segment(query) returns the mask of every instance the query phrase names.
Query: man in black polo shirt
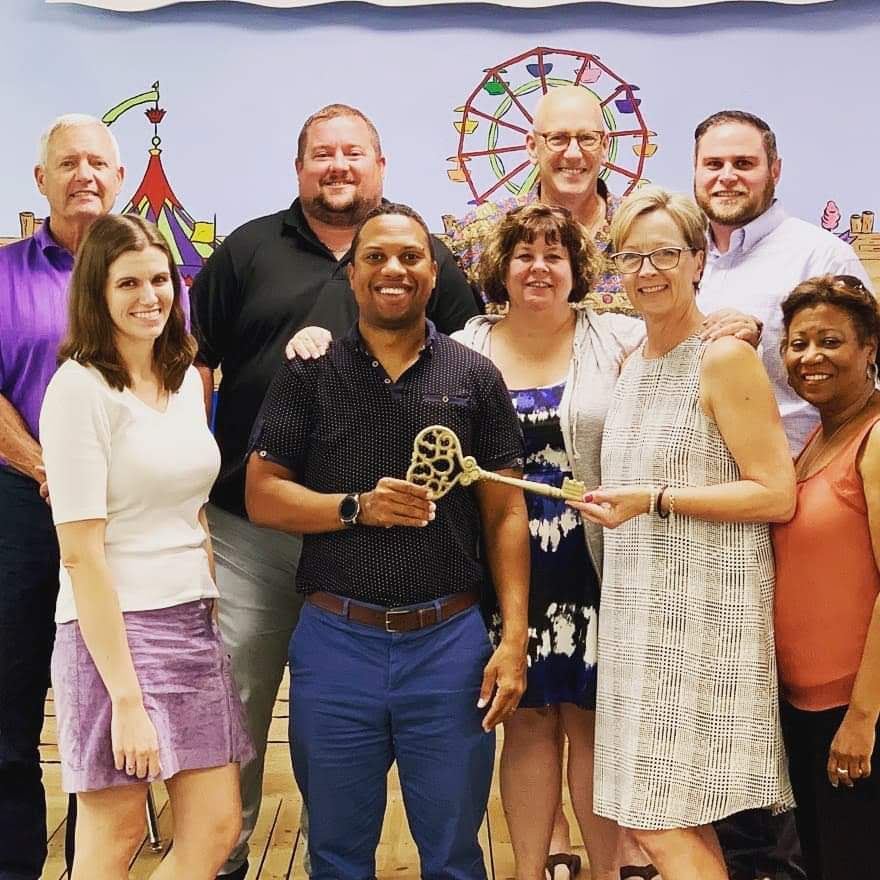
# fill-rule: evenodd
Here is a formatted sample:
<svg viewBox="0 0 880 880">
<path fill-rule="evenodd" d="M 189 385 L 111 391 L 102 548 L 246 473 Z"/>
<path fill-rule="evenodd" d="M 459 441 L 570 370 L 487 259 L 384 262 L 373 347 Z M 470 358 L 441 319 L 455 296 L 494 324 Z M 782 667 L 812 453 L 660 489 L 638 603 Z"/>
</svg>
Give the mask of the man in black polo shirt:
<svg viewBox="0 0 880 880">
<path fill-rule="evenodd" d="M 291 747 L 295 774 L 310 814 L 309 847 L 313 880 L 358 880 L 375 875 L 375 849 L 381 832 L 388 768 L 396 759 L 410 827 L 420 852 L 422 877 L 479 880 L 486 877 L 477 835 L 487 803 L 494 755 L 493 727 L 514 711 L 523 689 L 528 581 L 528 523 L 521 490 L 495 482 L 455 488 L 434 503 L 425 489 L 404 481 L 416 433 L 432 424 L 445 424 L 458 434 L 464 451 L 488 470 L 518 473 L 523 459 L 522 437 L 503 379 L 491 362 L 440 334 L 424 315 L 437 273 L 431 239 L 421 219 L 409 207 L 385 204 L 370 213 L 354 240 L 349 275 L 359 308 L 359 322 L 318 360 L 294 360 L 283 365 L 271 386 L 255 428 L 247 473 L 247 507 L 253 522 L 305 536 L 296 588 L 307 597 L 291 645 Z M 493 653 L 477 603 L 486 573 L 484 560 L 491 571 L 504 619 L 502 642 Z"/>
<path fill-rule="evenodd" d="M 342 335 L 358 315 L 347 277 L 348 251 L 356 226 L 381 200 L 385 162 L 375 127 L 359 110 L 343 105 L 329 105 L 308 118 L 299 135 L 296 166 L 300 195 L 287 210 L 248 222 L 228 236 L 199 273 L 192 290 L 193 322 L 199 344 L 198 361 L 209 407 L 217 368 L 223 369 L 216 419 L 216 435 L 223 461 L 208 509 L 221 595 L 220 626 L 229 652 L 259 758 L 242 768 L 243 829 L 240 843 L 225 867 L 223 876 L 237 880 L 246 876 L 247 841 L 256 823 L 262 794 L 263 760 L 271 715 L 300 601 L 292 589 L 301 543 L 300 537 L 255 527 L 247 521 L 244 508 L 244 458 L 252 425 L 266 390 L 281 361 L 285 343 L 299 328 L 315 322 Z M 473 293 L 447 249 L 438 246 L 438 286 L 428 305 L 428 313 L 443 333 L 459 329 L 478 309 Z"/>
</svg>

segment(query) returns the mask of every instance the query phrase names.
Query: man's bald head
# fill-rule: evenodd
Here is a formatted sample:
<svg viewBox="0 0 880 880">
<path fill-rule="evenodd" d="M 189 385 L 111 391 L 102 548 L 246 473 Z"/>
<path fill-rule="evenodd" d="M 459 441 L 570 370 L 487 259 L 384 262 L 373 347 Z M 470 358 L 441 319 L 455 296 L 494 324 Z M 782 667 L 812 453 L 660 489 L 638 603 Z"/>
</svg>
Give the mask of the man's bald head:
<svg viewBox="0 0 880 880">
<path fill-rule="evenodd" d="M 599 99 L 585 87 L 571 85 L 553 88 L 538 101 L 534 115 L 533 128 L 534 132 L 542 132 L 562 130 L 569 131 L 592 130 L 605 131 L 604 119 Z"/>
</svg>

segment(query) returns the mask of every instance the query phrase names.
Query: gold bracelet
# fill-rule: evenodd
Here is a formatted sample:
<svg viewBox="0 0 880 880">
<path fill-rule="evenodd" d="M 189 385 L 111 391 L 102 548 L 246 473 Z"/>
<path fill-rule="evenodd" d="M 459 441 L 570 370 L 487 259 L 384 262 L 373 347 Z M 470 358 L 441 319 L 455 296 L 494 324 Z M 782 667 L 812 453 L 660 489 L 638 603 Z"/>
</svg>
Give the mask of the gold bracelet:
<svg viewBox="0 0 880 880">
<path fill-rule="evenodd" d="M 667 516 L 675 515 L 675 494 L 671 489 L 668 493 L 668 509 Z"/>
<path fill-rule="evenodd" d="M 652 487 L 650 491 L 649 503 L 647 513 L 649 515 L 655 513 L 657 509 L 658 491 L 656 488 Z"/>
</svg>

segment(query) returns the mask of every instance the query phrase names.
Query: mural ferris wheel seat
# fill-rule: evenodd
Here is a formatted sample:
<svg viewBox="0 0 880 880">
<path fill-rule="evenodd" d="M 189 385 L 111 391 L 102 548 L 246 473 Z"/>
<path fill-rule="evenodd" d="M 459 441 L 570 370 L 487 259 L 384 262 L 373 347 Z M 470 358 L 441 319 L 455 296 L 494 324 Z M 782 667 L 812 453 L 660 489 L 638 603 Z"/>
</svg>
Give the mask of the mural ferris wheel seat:
<svg viewBox="0 0 880 880">
<path fill-rule="evenodd" d="M 158 134 L 158 127 L 167 113 L 159 105 L 159 83 L 155 82 L 150 90 L 127 99 L 108 111 L 101 119 L 110 126 L 124 113 L 135 107 L 147 104 L 154 104 L 145 111 L 145 115 L 154 128 L 146 169 L 142 180 L 122 212 L 138 215 L 156 224 L 169 246 L 184 284 L 189 287 L 200 270 L 219 242 L 216 236 L 216 221 L 197 221 L 192 218 L 175 194 L 167 178 L 161 158 L 161 139 Z"/>
<path fill-rule="evenodd" d="M 538 47 L 484 69 L 481 79 L 462 105 L 455 108 L 452 126 L 457 134 L 456 153 L 448 158 L 447 178 L 467 188 L 472 209 L 464 217 L 443 216 L 445 240 L 473 281 L 485 234 L 498 219 L 514 207 L 537 200 L 538 172 L 529 160 L 525 144 L 536 102 L 553 87 L 576 85 L 589 90 L 599 100 L 610 139 L 609 153 L 600 177 L 608 191 L 609 208 L 613 212 L 620 198 L 648 181 L 644 175 L 647 162 L 657 151 L 656 135 L 645 122 L 639 88 L 616 73 L 593 53 L 573 50 Z M 602 309 L 630 312 L 629 304 L 613 284 L 602 290 L 601 285 L 589 295 L 589 305 Z M 607 238 L 601 231 L 596 240 L 601 249 L 607 249 Z"/>
</svg>

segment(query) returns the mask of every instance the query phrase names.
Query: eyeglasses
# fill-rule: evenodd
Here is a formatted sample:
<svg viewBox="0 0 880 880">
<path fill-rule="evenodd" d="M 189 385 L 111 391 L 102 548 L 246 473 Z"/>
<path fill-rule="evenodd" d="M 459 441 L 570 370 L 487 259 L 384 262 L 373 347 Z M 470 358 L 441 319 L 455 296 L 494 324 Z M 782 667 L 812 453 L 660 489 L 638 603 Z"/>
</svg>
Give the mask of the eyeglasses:
<svg viewBox="0 0 880 880">
<path fill-rule="evenodd" d="M 649 253 L 633 252 L 619 252 L 612 254 L 610 258 L 618 272 L 622 274 L 636 274 L 641 271 L 644 260 L 648 259 L 651 265 L 658 271 L 665 271 L 675 269 L 679 264 L 682 252 L 692 252 L 697 249 L 685 247 L 662 247 Z"/>
<path fill-rule="evenodd" d="M 856 292 L 863 294 L 867 298 L 873 299 L 874 297 L 865 286 L 861 279 L 853 275 L 844 274 L 833 276 L 834 284 L 840 283 Z"/>
<path fill-rule="evenodd" d="M 539 132 L 535 131 L 534 134 L 543 138 L 548 149 L 554 152 L 563 152 L 567 150 L 572 140 L 576 140 L 579 149 L 583 152 L 595 151 L 601 145 L 604 135 L 603 131 L 584 131 L 573 134 L 561 131 L 545 132 Z"/>
</svg>

